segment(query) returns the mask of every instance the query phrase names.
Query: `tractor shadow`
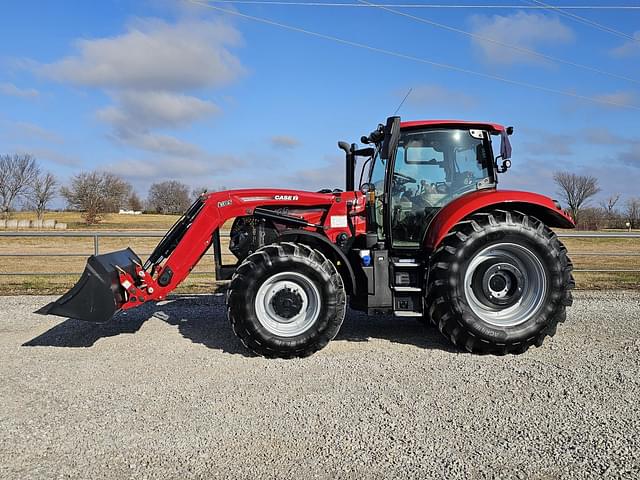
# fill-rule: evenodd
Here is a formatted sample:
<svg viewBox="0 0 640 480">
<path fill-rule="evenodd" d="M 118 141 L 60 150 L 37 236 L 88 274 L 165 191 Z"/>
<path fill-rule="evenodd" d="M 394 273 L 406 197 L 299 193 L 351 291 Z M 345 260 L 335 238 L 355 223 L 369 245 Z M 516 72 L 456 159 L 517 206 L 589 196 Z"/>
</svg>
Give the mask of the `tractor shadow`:
<svg viewBox="0 0 640 480">
<path fill-rule="evenodd" d="M 425 349 L 435 349 L 455 353 L 461 353 L 458 349 L 442 336 L 436 327 L 414 318 L 405 318 L 395 317 L 390 314 L 368 316 L 360 311 L 349 310 L 339 333 L 333 341 L 366 342 L 372 339 L 381 339 L 394 343 L 410 345 Z"/>
<path fill-rule="evenodd" d="M 21 345 L 29 347 L 52 347 L 85 348 L 93 346 L 100 339 L 138 332 L 146 321 L 156 319 L 176 327 L 183 337 L 195 343 L 199 343 L 213 349 L 217 349 L 227 353 L 251 356 L 234 334 L 226 318 L 226 308 L 223 294 L 212 294 L 208 295 L 177 295 L 157 304 L 149 303 L 128 311 L 119 312 L 109 322 L 101 324 L 86 322 L 69 318 Z"/>
<path fill-rule="evenodd" d="M 153 314 L 153 305 L 144 305 L 130 313 L 119 313 L 110 321 L 106 323 L 92 323 L 69 318 L 51 328 L 40 335 L 22 344 L 22 346 L 37 347 L 45 346 L 77 348 L 92 347 L 99 339 L 125 334 L 132 334 L 137 332 L 145 321 Z"/>
<path fill-rule="evenodd" d="M 184 338 L 222 352 L 250 357 L 255 356 L 245 348 L 234 334 L 227 320 L 224 294 L 212 294 L 210 295 L 179 295 L 159 304 L 147 304 L 132 310 L 118 313 L 110 322 L 103 324 L 95 324 L 72 319 L 68 319 L 23 344 L 30 347 L 39 346 L 78 348 L 92 347 L 98 340 L 123 334 L 137 333 L 147 320 L 158 319 L 170 325 L 177 327 L 178 331 Z M 435 328 L 425 325 L 414 319 L 395 318 L 390 315 L 370 316 L 349 309 L 342 327 L 334 341 L 366 342 L 372 339 L 383 339 L 395 343 L 414 345 L 421 348 L 444 350 L 450 352 L 459 352 Z"/>
</svg>

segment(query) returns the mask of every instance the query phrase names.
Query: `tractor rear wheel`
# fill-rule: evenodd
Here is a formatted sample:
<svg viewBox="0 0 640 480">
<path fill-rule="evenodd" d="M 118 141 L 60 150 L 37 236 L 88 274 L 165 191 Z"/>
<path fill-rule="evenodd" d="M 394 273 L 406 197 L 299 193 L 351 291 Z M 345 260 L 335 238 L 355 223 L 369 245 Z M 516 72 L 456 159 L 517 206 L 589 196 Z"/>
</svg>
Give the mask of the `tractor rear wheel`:
<svg viewBox="0 0 640 480">
<path fill-rule="evenodd" d="M 230 283 L 227 294 L 228 315 L 234 331 L 246 347 L 255 353 L 267 357 L 291 358 L 308 356 L 327 345 L 337 334 L 344 319 L 346 308 L 346 295 L 341 276 L 334 265 L 322 253 L 303 244 L 283 242 L 265 246 L 248 256 L 238 268 Z"/>
<path fill-rule="evenodd" d="M 554 336 L 558 324 L 566 319 L 565 309 L 572 303 L 571 291 L 575 285 L 572 275 L 572 265 L 564 246 L 552 231 L 536 218 L 517 212 L 495 210 L 490 212 L 474 214 L 454 227 L 434 253 L 430 269 L 427 303 L 431 320 L 454 344 L 471 352 L 501 354 L 525 352 L 532 344 L 540 347 L 546 336 Z"/>
</svg>

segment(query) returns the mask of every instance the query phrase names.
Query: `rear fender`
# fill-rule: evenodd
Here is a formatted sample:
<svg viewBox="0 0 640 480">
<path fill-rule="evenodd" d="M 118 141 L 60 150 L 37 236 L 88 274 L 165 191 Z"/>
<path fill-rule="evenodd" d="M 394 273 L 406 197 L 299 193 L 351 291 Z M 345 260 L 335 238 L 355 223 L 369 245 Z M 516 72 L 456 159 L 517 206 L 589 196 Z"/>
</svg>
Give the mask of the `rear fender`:
<svg viewBox="0 0 640 480">
<path fill-rule="evenodd" d="M 423 245 L 426 250 L 433 251 L 456 224 L 473 213 L 490 209 L 515 210 L 537 218 L 550 227 L 557 228 L 574 228 L 575 224 L 571 218 L 561 210 L 551 198 L 536 193 L 516 191 L 481 190 L 459 197 L 441 209 L 432 221 L 426 233 Z"/>
</svg>

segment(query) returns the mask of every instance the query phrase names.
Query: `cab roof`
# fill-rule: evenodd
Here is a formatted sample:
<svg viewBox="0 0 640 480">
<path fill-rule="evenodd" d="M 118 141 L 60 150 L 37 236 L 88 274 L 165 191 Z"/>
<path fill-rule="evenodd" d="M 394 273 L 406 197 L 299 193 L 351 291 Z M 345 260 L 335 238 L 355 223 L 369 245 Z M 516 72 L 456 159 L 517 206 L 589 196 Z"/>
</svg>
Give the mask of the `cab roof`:
<svg viewBox="0 0 640 480">
<path fill-rule="evenodd" d="M 409 121 L 401 122 L 400 125 L 401 129 L 405 129 L 417 127 L 474 127 L 479 129 L 488 130 L 492 133 L 497 134 L 505 131 L 505 127 L 499 124 L 493 123 L 471 121 L 457 120 L 420 120 L 416 121 Z"/>
</svg>

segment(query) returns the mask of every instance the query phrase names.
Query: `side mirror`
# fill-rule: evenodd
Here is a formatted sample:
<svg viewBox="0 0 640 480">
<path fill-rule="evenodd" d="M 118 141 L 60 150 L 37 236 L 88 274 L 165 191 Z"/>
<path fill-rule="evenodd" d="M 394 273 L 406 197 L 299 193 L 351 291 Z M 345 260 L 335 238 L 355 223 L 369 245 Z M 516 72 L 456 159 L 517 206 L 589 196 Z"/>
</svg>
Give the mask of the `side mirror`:
<svg viewBox="0 0 640 480">
<path fill-rule="evenodd" d="M 387 160 L 395 153 L 400 137 L 400 116 L 388 117 L 384 132 L 384 137 L 380 153 L 381 159 Z"/>
<path fill-rule="evenodd" d="M 501 156 L 497 156 L 495 160 L 495 164 L 497 172 L 501 174 L 506 172 L 511 166 L 512 164 L 510 159 L 508 158 L 505 159 Z M 502 159 L 502 163 L 499 167 L 498 163 L 498 159 Z"/>
</svg>

